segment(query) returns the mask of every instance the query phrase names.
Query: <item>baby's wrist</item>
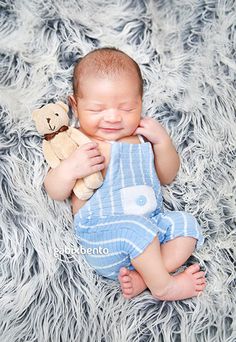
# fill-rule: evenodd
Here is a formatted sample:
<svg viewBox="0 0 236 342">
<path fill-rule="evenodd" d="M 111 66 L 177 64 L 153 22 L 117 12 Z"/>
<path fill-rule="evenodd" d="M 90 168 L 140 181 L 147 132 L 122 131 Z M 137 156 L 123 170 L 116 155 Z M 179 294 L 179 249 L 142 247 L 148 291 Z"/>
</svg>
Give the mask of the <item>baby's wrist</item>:
<svg viewBox="0 0 236 342">
<path fill-rule="evenodd" d="M 63 178 L 66 183 L 72 183 L 76 181 L 78 177 L 74 174 L 70 164 L 67 160 L 63 160 L 61 163 L 61 173 Z"/>
<path fill-rule="evenodd" d="M 169 147 L 173 145 L 171 139 L 168 137 L 170 136 L 166 137 L 162 139 L 156 140 L 153 144 L 154 147 L 159 148 L 164 148 Z"/>
</svg>

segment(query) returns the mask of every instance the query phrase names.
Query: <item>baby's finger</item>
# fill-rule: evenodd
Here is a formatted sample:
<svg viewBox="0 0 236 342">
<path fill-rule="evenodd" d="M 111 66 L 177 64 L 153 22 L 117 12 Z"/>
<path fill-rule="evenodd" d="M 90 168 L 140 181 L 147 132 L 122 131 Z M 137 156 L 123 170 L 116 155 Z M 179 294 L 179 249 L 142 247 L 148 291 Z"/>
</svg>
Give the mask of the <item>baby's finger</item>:
<svg viewBox="0 0 236 342">
<path fill-rule="evenodd" d="M 145 117 L 141 119 L 139 125 L 141 127 L 145 127 L 151 120 L 150 119 L 152 118 L 146 117 Z"/>
<path fill-rule="evenodd" d="M 93 166 L 97 164 L 100 164 L 104 162 L 105 160 L 104 156 L 99 156 L 92 158 L 90 162 L 90 165 Z"/>
<path fill-rule="evenodd" d="M 101 156 L 101 154 L 99 150 L 97 149 L 99 148 L 93 148 L 93 149 L 86 151 L 88 157 L 90 158 L 98 156 Z"/>
<path fill-rule="evenodd" d="M 86 143 L 80 146 L 79 149 L 81 150 L 88 151 L 98 147 L 98 144 L 95 142 L 89 142 L 87 143 Z"/>
<path fill-rule="evenodd" d="M 145 129 L 141 127 L 138 127 L 133 134 L 134 135 L 143 135 L 143 134 L 145 131 Z"/>
<path fill-rule="evenodd" d="M 139 127 L 144 127 L 145 125 L 145 121 L 142 119 L 139 123 Z"/>
<path fill-rule="evenodd" d="M 100 163 L 100 164 L 93 165 L 91 168 L 91 174 L 96 172 L 99 171 L 103 170 L 105 168 L 105 164 L 104 163 Z"/>
</svg>

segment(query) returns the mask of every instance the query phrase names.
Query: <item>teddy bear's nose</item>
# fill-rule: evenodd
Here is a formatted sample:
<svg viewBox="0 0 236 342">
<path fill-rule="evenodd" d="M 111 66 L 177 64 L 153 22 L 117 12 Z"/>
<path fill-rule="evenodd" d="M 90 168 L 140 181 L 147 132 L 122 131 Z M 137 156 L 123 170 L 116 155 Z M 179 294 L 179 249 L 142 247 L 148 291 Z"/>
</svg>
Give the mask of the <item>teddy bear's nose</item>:
<svg viewBox="0 0 236 342">
<path fill-rule="evenodd" d="M 47 118 L 47 122 L 49 123 L 51 119 L 49 118 Z"/>
</svg>

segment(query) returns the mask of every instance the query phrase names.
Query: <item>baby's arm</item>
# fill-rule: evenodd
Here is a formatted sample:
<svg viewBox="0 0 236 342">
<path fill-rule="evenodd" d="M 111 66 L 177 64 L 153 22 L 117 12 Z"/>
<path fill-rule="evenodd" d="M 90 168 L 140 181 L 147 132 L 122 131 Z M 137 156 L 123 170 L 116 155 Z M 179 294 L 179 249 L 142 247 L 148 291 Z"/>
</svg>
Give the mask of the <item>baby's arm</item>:
<svg viewBox="0 0 236 342">
<path fill-rule="evenodd" d="M 91 174 L 95 172 L 100 171 L 104 168 L 104 158 L 99 152 L 97 143 L 93 142 L 89 142 L 76 149 L 71 155 L 70 157 L 64 160 L 54 169 L 50 169 L 46 176 L 44 180 L 44 185 L 47 192 L 51 198 L 55 200 L 62 201 L 69 197 L 75 184 L 77 179 L 82 178 Z"/>
<path fill-rule="evenodd" d="M 168 134 L 164 128 L 159 122 L 152 118 L 144 118 L 140 121 L 140 125 L 134 134 L 140 134 L 144 136 L 153 144 L 153 148 L 155 159 L 155 165 L 156 171 L 160 180 L 161 184 L 170 184 L 174 179 L 178 171 L 180 164 L 180 160 L 175 148 Z"/>
</svg>

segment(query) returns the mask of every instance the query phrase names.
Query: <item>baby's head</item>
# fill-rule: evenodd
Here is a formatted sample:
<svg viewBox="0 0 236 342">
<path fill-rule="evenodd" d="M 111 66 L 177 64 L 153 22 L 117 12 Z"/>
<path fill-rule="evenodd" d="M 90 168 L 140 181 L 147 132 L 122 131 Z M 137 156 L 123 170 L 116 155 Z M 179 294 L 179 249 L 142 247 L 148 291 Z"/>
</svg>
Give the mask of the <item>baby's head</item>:
<svg viewBox="0 0 236 342">
<path fill-rule="evenodd" d="M 79 120 L 81 130 L 89 136 L 102 140 L 117 140 L 123 137 L 132 135 L 138 126 L 141 117 L 142 107 L 143 81 L 138 64 L 131 58 L 123 52 L 114 48 L 100 48 L 89 53 L 85 56 L 75 65 L 73 77 L 73 88 L 74 94 L 69 99 L 75 115 Z"/>
</svg>

